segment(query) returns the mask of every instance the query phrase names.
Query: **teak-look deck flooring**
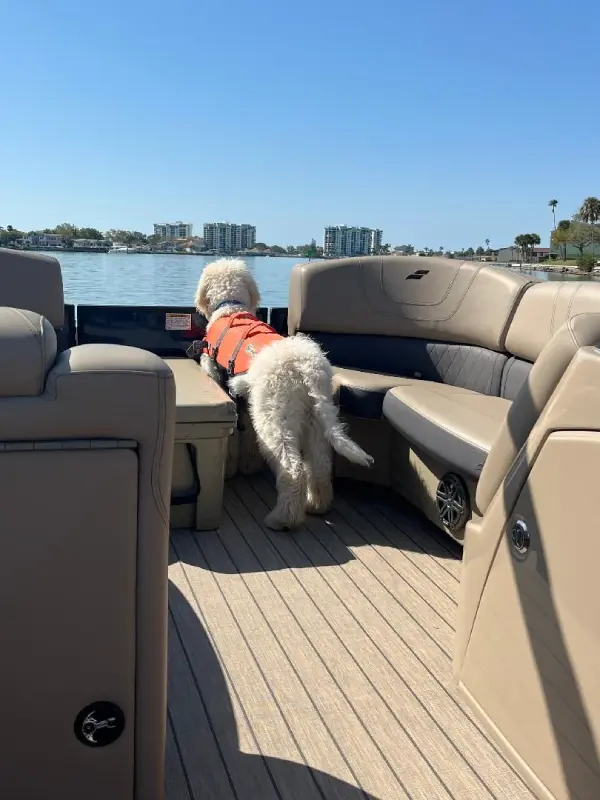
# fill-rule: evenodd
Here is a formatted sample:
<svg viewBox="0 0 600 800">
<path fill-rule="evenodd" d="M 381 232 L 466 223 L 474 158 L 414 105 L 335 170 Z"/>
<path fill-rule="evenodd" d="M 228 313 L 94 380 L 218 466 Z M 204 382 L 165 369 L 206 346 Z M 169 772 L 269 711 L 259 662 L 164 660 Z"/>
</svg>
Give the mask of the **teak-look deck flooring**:
<svg viewBox="0 0 600 800">
<path fill-rule="evenodd" d="M 170 594 L 169 699 L 166 772 L 168 800 L 435 800 L 439 798 L 519 800 L 533 796 L 459 698 L 451 675 L 451 657 L 460 569 L 460 549 L 395 498 L 352 484 L 338 485 L 334 509 L 325 519 L 314 517 L 296 534 L 275 534 L 262 527 L 262 519 L 275 494 L 269 477 L 235 478 L 226 484 L 225 510 L 219 531 L 198 533 L 176 532 L 171 539 Z"/>
</svg>

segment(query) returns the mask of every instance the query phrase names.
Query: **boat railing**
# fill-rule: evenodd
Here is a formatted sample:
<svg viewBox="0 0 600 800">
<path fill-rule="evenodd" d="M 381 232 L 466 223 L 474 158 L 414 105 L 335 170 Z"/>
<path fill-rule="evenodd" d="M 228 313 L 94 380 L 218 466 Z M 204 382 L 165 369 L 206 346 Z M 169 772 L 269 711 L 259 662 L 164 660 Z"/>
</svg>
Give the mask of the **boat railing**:
<svg viewBox="0 0 600 800">
<path fill-rule="evenodd" d="M 85 305 L 65 304 L 65 324 L 58 334 L 59 351 L 78 345 L 92 343 L 111 343 L 139 347 L 150 351 L 163 358 L 183 356 L 193 340 L 202 338 L 207 320 L 191 306 L 165 305 L 156 306 L 140 305 Z M 256 314 L 260 319 L 270 324 L 282 335 L 286 335 L 288 310 L 284 307 L 261 307 Z"/>
</svg>

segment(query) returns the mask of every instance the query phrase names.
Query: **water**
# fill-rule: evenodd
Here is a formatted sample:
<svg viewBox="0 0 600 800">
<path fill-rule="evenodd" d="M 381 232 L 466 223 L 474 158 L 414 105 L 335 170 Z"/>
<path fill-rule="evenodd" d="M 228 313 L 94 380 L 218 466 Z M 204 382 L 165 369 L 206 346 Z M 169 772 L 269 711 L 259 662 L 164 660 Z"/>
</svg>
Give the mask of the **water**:
<svg viewBox="0 0 600 800">
<path fill-rule="evenodd" d="M 78 305 L 192 305 L 199 277 L 204 265 L 214 260 L 215 256 L 79 253 L 49 253 L 59 259 L 62 269 L 66 302 Z M 308 260 L 296 257 L 285 258 L 252 257 L 245 260 L 253 272 L 261 292 L 261 304 L 270 307 L 287 306 L 290 273 L 293 266 Z"/>
<path fill-rule="evenodd" d="M 78 305 L 90 304 L 113 305 L 192 305 L 197 283 L 204 264 L 214 260 L 214 256 L 75 253 L 56 253 L 62 267 L 66 302 Z M 308 260 L 295 257 L 283 258 L 247 257 L 247 264 L 252 270 L 260 288 L 262 305 L 273 307 L 287 306 L 290 271 L 294 265 Z M 539 272 L 534 271 L 521 273 L 542 280 L 590 280 L 589 276 Z"/>
<path fill-rule="evenodd" d="M 597 281 L 600 279 L 596 276 L 592 276 L 588 274 L 574 274 L 555 272 L 547 272 L 535 270 L 530 270 L 526 269 L 522 270 L 516 269 L 511 269 L 511 271 L 521 274 L 526 277 L 530 276 L 538 280 L 545 281 Z"/>
</svg>

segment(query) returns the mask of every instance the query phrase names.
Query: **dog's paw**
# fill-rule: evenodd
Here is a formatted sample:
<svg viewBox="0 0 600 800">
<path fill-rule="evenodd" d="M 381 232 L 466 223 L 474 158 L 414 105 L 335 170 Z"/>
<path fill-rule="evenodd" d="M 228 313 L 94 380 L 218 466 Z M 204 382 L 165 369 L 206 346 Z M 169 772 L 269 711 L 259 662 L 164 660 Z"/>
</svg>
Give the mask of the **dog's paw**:
<svg viewBox="0 0 600 800">
<path fill-rule="evenodd" d="M 333 493 L 331 485 L 321 487 L 318 489 L 313 491 L 309 490 L 307 493 L 307 504 L 306 509 L 308 514 L 315 515 L 324 515 L 330 510 L 333 499 Z"/>
<path fill-rule="evenodd" d="M 290 531 L 290 526 L 288 522 L 282 519 L 272 510 L 264 519 L 264 524 L 272 530 L 277 531 Z"/>
<path fill-rule="evenodd" d="M 310 501 L 307 505 L 306 512 L 311 515 L 319 516 L 323 516 L 327 514 L 331 508 L 331 504 L 310 503 Z"/>
</svg>

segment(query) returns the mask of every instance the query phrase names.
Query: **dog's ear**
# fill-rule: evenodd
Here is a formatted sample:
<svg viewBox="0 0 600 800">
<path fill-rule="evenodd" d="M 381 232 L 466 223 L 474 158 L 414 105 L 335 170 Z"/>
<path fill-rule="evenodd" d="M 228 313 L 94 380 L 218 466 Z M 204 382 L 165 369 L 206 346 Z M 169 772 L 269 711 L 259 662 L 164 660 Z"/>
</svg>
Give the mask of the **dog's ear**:
<svg viewBox="0 0 600 800">
<path fill-rule="evenodd" d="M 249 273 L 248 288 L 250 299 L 250 309 L 255 313 L 260 304 L 260 294 L 257 283 L 251 273 Z"/>
<path fill-rule="evenodd" d="M 198 312 L 208 318 L 208 305 L 207 286 L 207 282 L 202 275 L 197 287 L 194 303 Z"/>
</svg>

